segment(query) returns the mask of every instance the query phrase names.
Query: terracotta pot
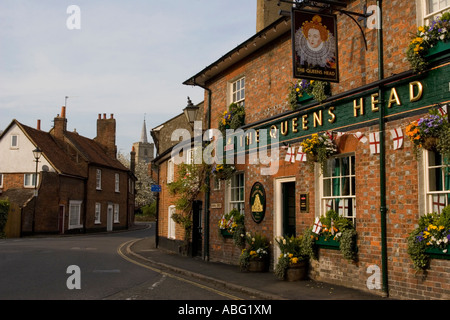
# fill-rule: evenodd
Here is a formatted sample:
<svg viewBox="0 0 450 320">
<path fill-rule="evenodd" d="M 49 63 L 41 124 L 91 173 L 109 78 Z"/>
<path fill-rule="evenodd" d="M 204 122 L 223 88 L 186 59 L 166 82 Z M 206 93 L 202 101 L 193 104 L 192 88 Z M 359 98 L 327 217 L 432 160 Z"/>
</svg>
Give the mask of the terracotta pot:
<svg viewBox="0 0 450 320">
<path fill-rule="evenodd" d="M 303 280 L 306 278 L 307 274 L 307 261 L 301 261 L 297 263 L 297 264 L 289 266 L 286 271 L 286 280 L 289 281 L 298 281 Z"/>
</svg>

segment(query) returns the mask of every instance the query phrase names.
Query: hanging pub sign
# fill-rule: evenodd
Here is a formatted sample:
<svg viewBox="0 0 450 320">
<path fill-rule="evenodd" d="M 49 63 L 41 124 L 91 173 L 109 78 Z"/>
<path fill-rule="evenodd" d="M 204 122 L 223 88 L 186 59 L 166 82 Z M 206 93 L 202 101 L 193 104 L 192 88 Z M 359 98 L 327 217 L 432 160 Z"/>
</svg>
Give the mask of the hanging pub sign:
<svg viewBox="0 0 450 320">
<path fill-rule="evenodd" d="M 264 218 L 266 206 L 266 197 L 265 190 L 262 184 L 258 182 L 256 182 L 252 187 L 250 195 L 250 200 L 251 212 L 253 220 L 257 223 L 261 223 Z"/>
<path fill-rule="evenodd" d="M 335 15 L 326 14 L 293 8 L 292 11 L 292 38 L 293 70 L 294 78 L 307 79 L 335 82 L 339 82 L 338 54 L 337 39 L 337 21 Z"/>
</svg>

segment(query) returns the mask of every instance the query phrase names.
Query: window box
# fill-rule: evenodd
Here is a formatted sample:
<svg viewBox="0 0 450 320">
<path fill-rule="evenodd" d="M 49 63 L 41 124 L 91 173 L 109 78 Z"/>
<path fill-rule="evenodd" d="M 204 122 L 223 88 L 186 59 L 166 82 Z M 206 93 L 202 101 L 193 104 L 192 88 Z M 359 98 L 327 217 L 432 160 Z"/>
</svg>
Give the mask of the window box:
<svg viewBox="0 0 450 320">
<path fill-rule="evenodd" d="M 232 238 L 232 234 L 227 230 L 229 229 L 220 229 L 220 231 L 221 235 L 225 238 Z"/>
<path fill-rule="evenodd" d="M 340 242 L 331 238 L 326 239 L 324 236 L 320 236 L 316 239 L 315 244 L 320 248 L 336 250 L 339 250 L 340 248 Z"/>
<path fill-rule="evenodd" d="M 450 41 L 445 42 L 443 41 L 438 41 L 436 45 L 428 50 L 428 52 L 425 56 L 429 58 L 432 60 L 439 58 L 450 56 Z"/>
<path fill-rule="evenodd" d="M 431 257 L 429 258 L 438 259 L 450 260 L 450 245 L 448 245 L 447 248 L 447 252 L 443 252 L 443 250 L 438 248 L 433 247 L 431 248 L 427 248 L 425 251 L 425 253 L 429 255 Z"/>
<path fill-rule="evenodd" d="M 304 93 L 300 96 L 301 95 L 297 95 L 297 103 L 302 104 L 303 104 L 313 99 L 313 96 L 310 95 L 306 93 Z"/>
</svg>

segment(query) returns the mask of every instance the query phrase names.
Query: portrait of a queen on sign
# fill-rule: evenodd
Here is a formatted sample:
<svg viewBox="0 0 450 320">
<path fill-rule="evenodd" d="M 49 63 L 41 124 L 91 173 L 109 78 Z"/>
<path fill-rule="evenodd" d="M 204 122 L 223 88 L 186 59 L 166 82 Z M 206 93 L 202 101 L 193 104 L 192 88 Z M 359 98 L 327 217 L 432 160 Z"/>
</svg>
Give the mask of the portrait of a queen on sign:
<svg viewBox="0 0 450 320">
<path fill-rule="evenodd" d="M 339 82 L 337 43 L 336 24 L 336 15 L 319 14 L 315 12 L 297 10 L 293 10 L 293 21 L 292 25 L 294 78 L 313 79 L 334 82 Z"/>
</svg>

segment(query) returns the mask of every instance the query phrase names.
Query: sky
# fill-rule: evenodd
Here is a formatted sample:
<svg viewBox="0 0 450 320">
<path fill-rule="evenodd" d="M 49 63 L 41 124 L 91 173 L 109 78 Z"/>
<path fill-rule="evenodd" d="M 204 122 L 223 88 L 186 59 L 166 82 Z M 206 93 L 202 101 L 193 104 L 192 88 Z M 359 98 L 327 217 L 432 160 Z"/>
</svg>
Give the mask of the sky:
<svg viewBox="0 0 450 320">
<path fill-rule="evenodd" d="M 98 114 L 113 114 L 116 121 L 116 141 L 118 152 L 129 155 L 133 143 L 140 141 L 144 118 L 146 122 L 148 139 L 152 142 L 149 131 L 182 112 L 189 96 L 195 105 L 204 100 L 204 91 L 199 87 L 187 86 L 182 83 L 193 76 L 256 33 L 256 0 L 172 0 L 168 1 L 142 0 L 0 0 L 0 130 L 4 130 L 14 118 L 27 126 L 36 127 L 37 120 L 41 119 L 41 129 L 48 132 L 53 126 L 53 120 L 66 103 L 67 128 L 89 138 L 95 138 Z M 76 5 L 79 11 L 74 11 L 70 5 Z"/>
</svg>

